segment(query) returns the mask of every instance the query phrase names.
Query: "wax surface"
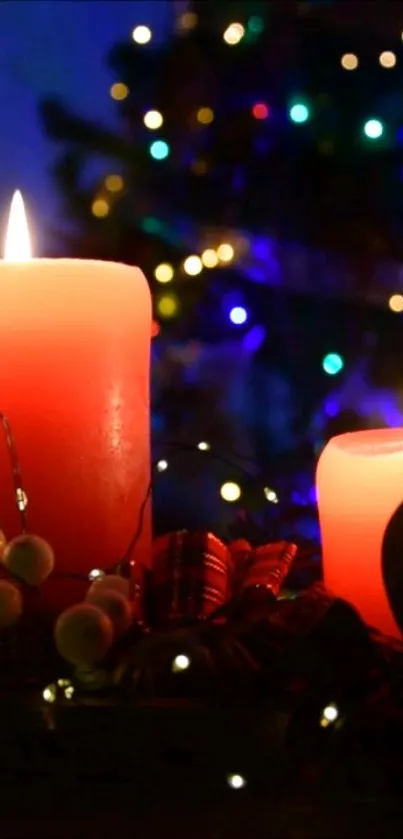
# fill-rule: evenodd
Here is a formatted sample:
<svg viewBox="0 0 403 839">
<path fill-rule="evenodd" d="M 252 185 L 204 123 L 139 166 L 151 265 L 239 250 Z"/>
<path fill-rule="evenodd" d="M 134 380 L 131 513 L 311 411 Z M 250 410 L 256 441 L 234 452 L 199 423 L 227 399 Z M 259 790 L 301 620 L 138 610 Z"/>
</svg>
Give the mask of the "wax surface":
<svg viewBox="0 0 403 839">
<path fill-rule="evenodd" d="M 149 362 L 151 327 L 151 309 L 149 289 L 141 271 L 134 267 L 93 261 L 44 259 L 18 263 L 0 262 L 0 410 L 9 418 L 20 462 L 24 488 L 28 494 L 27 520 L 29 530 L 49 540 L 56 552 L 56 571 L 88 572 L 94 568 L 105 568 L 118 561 L 125 552 L 136 528 L 140 509 L 150 479 L 149 382 Z M 12 474 L 4 436 L 0 430 L 0 525 L 8 539 L 19 533 L 19 520 L 15 505 Z M 134 558 L 148 564 L 150 557 L 150 524 L 148 511 Z M 52 596 L 67 602 L 74 598 L 71 585 L 65 582 L 54 588 Z"/>
<path fill-rule="evenodd" d="M 389 635 L 401 637 L 401 633 L 391 610 L 384 584 L 382 568 L 382 548 L 386 529 L 391 518 L 403 500 L 403 429 L 380 429 L 346 434 L 331 439 L 322 453 L 317 468 L 317 487 L 325 584 L 337 595 L 349 600 L 358 610 L 366 622 Z M 402 533 L 402 566 L 403 562 L 403 537 Z"/>
</svg>

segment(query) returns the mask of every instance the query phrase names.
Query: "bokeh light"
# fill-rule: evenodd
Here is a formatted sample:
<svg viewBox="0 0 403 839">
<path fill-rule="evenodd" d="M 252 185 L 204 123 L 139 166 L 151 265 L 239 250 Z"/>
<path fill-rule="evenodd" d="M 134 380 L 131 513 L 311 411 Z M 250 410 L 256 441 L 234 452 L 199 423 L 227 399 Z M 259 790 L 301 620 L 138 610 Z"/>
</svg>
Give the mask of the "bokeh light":
<svg viewBox="0 0 403 839">
<path fill-rule="evenodd" d="M 98 218 L 105 218 L 109 213 L 110 208 L 109 204 L 106 199 L 102 198 L 96 198 L 93 202 L 91 208 L 92 214 Z"/>
<path fill-rule="evenodd" d="M 155 268 L 154 275 L 156 280 L 161 283 L 169 283 L 173 278 L 174 274 L 174 270 L 172 266 L 166 263 L 162 263 Z"/>
<path fill-rule="evenodd" d="M 165 295 L 160 297 L 157 303 L 157 310 L 161 317 L 168 318 L 174 317 L 178 313 L 179 305 L 177 297 L 174 295 Z"/>
<path fill-rule="evenodd" d="M 200 123 L 204 124 L 208 124 L 212 122 L 214 118 L 214 113 L 212 109 L 208 107 L 203 107 L 198 110 L 197 115 L 197 119 Z"/>
<path fill-rule="evenodd" d="M 377 139 L 381 137 L 384 131 L 382 122 L 379 119 L 373 118 L 366 121 L 363 128 L 364 133 L 367 138 L 372 139 Z"/>
<path fill-rule="evenodd" d="M 110 91 L 110 96 L 116 101 L 122 101 L 128 97 L 129 93 L 129 89 L 126 84 L 120 82 L 116 82 L 111 86 Z"/>
<path fill-rule="evenodd" d="M 223 40 L 229 45 L 236 45 L 241 41 L 245 34 L 245 29 L 243 25 L 237 22 L 229 24 L 223 35 Z"/>
<path fill-rule="evenodd" d="M 309 118 L 310 113 L 308 107 L 305 103 L 301 102 L 295 102 L 289 110 L 289 114 L 291 121 L 297 124 L 301 124 L 306 122 Z"/>
<path fill-rule="evenodd" d="M 150 153 L 152 157 L 156 160 L 162 160 L 167 158 L 169 154 L 169 146 L 165 141 L 161 140 L 156 140 L 151 144 L 150 149 Z"/>
<path fill-rule="evenodd" d="M 237 501 L 241 496 L 241 488 L 237 483 L 233 482 L 225 482 L 220 489 L 220 494 L 223 499 L 224 500 L 230 503 Z"/>
<path fill-rule="evenodd" d="M 208 268 L 212 268 L 216 267 L 219 261 L 216 251 L 210 248 L 204 251 L 201 256 L 202 264 L 203 262 L 204 267 Z"/>
<path fill-rule="evenodd" d="M 124 186 L 124 182 L 122 176 L 117 174 L 109 174 L 105 179 L 105 187 L 109 192 L 116 193 L 121 191 Z"/>
<path fill-rule="evenodd" d="M 264 20 L 260 17 L 254 15 L 248 20 L 247 27 L 250 32 L 257 35 L 262 33 L 264 29 Z"/>
<path fill-rule="evenodd" d="M 163 122 L 163 116 L 159 111 L 155 110 L 149 110 L 144 116 L 143 120 L 146 127 L 150 130 L 156 130 L 162 126 Z"/>
<path fill-rule="evenodd" d="M 252 109 L 252 113 L 255 119 L 261 120 L 265 120 L 269 117 L 270 111 L 269 107 L 264 103 L 256 103 Z"/>
<path fill-rule="evenodd" d="M 382 67 L 386 69 L 390 69 L 394 67 L 397 63 L 397 59 L 396 54 L 390 51 L 385 51 L 380 54 L 379 58 L 379 62 Z"/>
<path fill-rule="evenodd" d="M 139 25 L 133 29 L 132 34 L 132 40 L 138 44 L 143 45 L 150 42 L 152 36 L 152 32 L 150 28 L 143 25 Z"/>
<path fill-rule="evenodd" d="M 234 325 L 240 325 L 244 324 L 247 320 L 248 315 L 246 309 L 241 306 L 237 306 L 232 308 L 229 314 L 229 318 Z"/>
<path fill-rule="evenodd" d="M 185 260 L 183 266 L 185 273 L 191 276 L 195 276 L 201 273 L 203 266 L 202 261 L 199 256 L 195 255 L 191 255 Z"/>
<path fill-rule="evenodd" d="M 221 243 L 217 249 L 217 255 L 220 261 L 225 262 L 231 262 L 234 257 L 234 249 L 232 245 L 228 243 Z"/>
<path fill-rule="evenodd" d="M 403 311 L 403 295 L 399 294 L 394 294 L 389 299 L 388 303 L 390 310 L 396 313 L 399 313 Z"/>
<path fill-rule="evenodd" d="M 180 16 L 178 20 L 178 27 L 184 31 L 188 31 L 196 27 L 198 23 L 198 17 L 196 13 L 190 12 L 186 12 Z"/>
<path fill-rule="evenodd" d="M 324 358 L 322 362 L 322 367 L 326 374 L 331 375 L 336 375 L 343 369 L 344 363 L 342 358 L 339 354 L 335 353 L 328 353 Z"/>
<path fill-rule="evenodd" d="M 231 774 L 227 776 L 227 782 L 230 787 L 234 789 L 242 789 L 246 784 L 246 779 L 240 774 Z"/>
<path fill-rule="evenodd" d="M 358 57 L 353 53 L 347 53 L 342 56 L 341 60 L 341 64 L 343 69 L 351 71 L 357 69 L 359 62 Z"/>
</svg>

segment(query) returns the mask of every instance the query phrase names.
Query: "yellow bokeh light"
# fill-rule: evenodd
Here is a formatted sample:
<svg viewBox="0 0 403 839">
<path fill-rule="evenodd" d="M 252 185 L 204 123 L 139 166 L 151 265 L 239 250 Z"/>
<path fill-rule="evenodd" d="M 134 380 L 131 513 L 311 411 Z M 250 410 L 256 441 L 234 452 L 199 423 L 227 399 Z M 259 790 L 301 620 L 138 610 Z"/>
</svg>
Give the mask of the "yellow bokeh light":
<svg viewBox="0 0 403 839">
<path fill-rule="evenodd" d="M 355 54 L 351 53 L 347 53 L 342 56 L 341 60 L 341 64 L 344 69 L 349 71 L 357 69 L 359 63 L 358 58 Z"/>
<path fill-rule="evenodd" d="M 242 39 L 245 33 L 245 29 L 242 24 L 238 23 L 231 23 L 224 32 L 223 37 L 225 42 L 229 45 L 235 45 L 239 43 Z"/>
<path fill-rule="evenodd" d="M 152 32 L 148 26 L 141 25 L 134 28 L 132 32 L 132 39 L 138 44 L 144 44 L 149 43 L 152 37 Z"/>
<path fill-rule="evenodd" d="M 199 256 L 191 255 L 184 262 L 183 266 L 185 273 L 191 276 L 195 276 L 202 272 L 203 266 L 202 262 Z"/>
<path fill-rule="evenodd" d="M 214 118 L 214 113 L 212 109 L 208 107 L 203 107 L 198 110 L 197 115 L 197 119 L 200 123 L 204 124 L 208 124 L 212 122 Z"/>
<path fill-rule="evenodd" d="M 395 294 L 390 297 L 389 301 L 389 307 L 394 313 L 399 313 L 403 311 L 403 295 L 399 294 Z"/>
<path fill-rule="evenodd" d="M 207 249 L 202 253 L 201 258 L 203 265 L 207 268 L 213 268 L 217 266 L 219 260 L 216 251 L 212 249 Z"/>
<path fill-rule="evenodd" d="M 162 263 L 155 268 L 154 275 L 156 280 L 161 283 L 169 283 L 173 279 L 174 273 L 173 267 L 170 264 Z"/>
<path fill-rule="evenodd" d="M 178 308 L 178 302 L 177 298 L 173 295 L 163 295 L 159 300 L 157 304 L 157 308 L 160 315 L 162 317 L 168 318 L 173 317 L 177 314 Z"/>
<path fill-rule="evenodd" d="M 396 65 L 397 59 L 395 53 L 389 51 L 385 51 L 380 54 L 379 58 L 379 62 L 381 66 L 387 69 L 392 68 Z"/>
<path fill-rule="evenodd" d="M 110 174 L 105 179 L 105 188 L 109 191 L 114 193 L 119 192 L 123 189 L 124 185 L 123 179 L 120 175 L 116 174 Z"/>
<path fill-rule="evenodd" d="M 126 84 L 120 82 L 116 82 L 111 86 L 110 91 L 110 96 L 116 101 L 122 101 L 128 97 L 129 93 L 129 89 Z"/>
<path fill-rule="evenodd" d="M 163 116 L 159 111 L 155 110 L 149 110 L 144 116 L 143 120 L 146 127 L 150 130 L 157 130 L 162 126 L 163 122 Z"/>
<path fill-rule="evenodd" d="M 98 198 L 93 201 L 91 208 L 92 214 L 98 218 L 102 218 L 106 217 L 109 213 L 110 208 L 108 202 L 103 198 Z"/>
<path fill-rule="evenodd" d="M 190 30 L 196 27 L 198 22 L 198 17 L 196 13 L 190 12 L 186 12 L 179 18 L 178 23 L 179 28 L 183 30 Z"/>
<path fill-rule="evenodd" d="M 217 255 L 220 261 L 225 262 L 230 262 L 234 257 L 234 248 L 228 243 L 222 243 L 217 249 Z"/>
<path fill-rule="evenodd" d="M 220 490 L 220 494 L 223 499 L 228 502 L 232 503 L 240 499 L 241 493 L 241 489 L 237 483 L 231 482 L 226 482 L 221 486 Z"/>
</svg>

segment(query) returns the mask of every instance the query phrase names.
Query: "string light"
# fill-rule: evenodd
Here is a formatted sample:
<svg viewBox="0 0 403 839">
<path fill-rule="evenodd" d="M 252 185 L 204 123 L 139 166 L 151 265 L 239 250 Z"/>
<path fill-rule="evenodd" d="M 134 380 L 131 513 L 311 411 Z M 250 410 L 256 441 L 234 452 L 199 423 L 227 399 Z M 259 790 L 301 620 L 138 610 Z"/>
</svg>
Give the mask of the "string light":
<svg viewBox="0 0 403 839">
<path fill-rule="evenodd" d="M 234 325 L 240 325 L 244 324 L 247 320 L 248 315 L 246 309 L 241 306 L 237 306 L 232 308 L 229 314 L 229 318 Z"/>
<path fill-rule="evenodd" d="M 264 120 L 268 118 L 270 113 L 269 107 L 264 103 L 256 103 L 252 109 L 252 113 L 255 119 L 260 120 Z"/>
<path fill-rule="evenodd" d="M 341 60 L 341 64 L 344 69 L 351 71 L 357 69 L 359 62 L 358 58 L 355 54 L 351 53 L 347 53 L 342 56 Z"/>
<path fill-rule="evenodd" d="M 321 727 L 327 727 L 338 719 L 339 715 L 339 711 L 337 707 L 333 702 L 323 709 L 320 722 Z"/>
<path fill-rule="evenodd" d="M 295 102 L 291 107 L 289 111 L 289 115 L 292 122 L 299 124 L 305 123 L 309 118 L 310 114 L 308 106 L 302 102 Z"/>
<path fill-rule="evenodd" d="M 93 201 L 91 208 L 92 213 L 95 217 L 100 218 L 104 218 L 109 214 L 110 208 L 108 202 L 103 198 L 98 198 Z"/>
<path fill-rule="evenodd" d="M 203 266 L 202 261 L 199 256 L 191 255 L 185 261 L 183 266 L 185 273 L 191 276 L 195 276 L 201 273 Z"/>
<path fill-rule="evenodd" d="M 143 45 L 149 43 L 152 37 L 152 32 L 149 27 L 143 25 L 139 25 L 133 29 L 132 34 L 132 39 L 138 44 Z"/>
<path fill-rule="evenodd" d="M 216 251 L 212 249 L 207 249 L 201 254 L 201 259 L 204 267 L 208 268 L 212 268 L 216 267 L 219 261 Z"/>
<path fill-rule="evenodd" d="M 53 703 L 56 701 L 57 695 L 57 688 L 55 684 L 49 684 L 43 691 L 42 696 L 45 701 L 49 703 Z"/>
<path fill-rule="evenodd" d="M 177 313 L 179 308 L 179 304 L 177 298 L 173 295 L 164 295 L 158 300 L 157 304 L 157 308 L 160 315 L 165 318 L 169 318 L 174 317 Z"/>
<path fill-rule="evenodd" d="M 183 671 L 190 667 L 191 661 L 188 656 L 184 654 L 181 654 L 176 656 L 172 663 L 172 671 L 175 673 Z"/>
<path fill-rule="evenodd" d="M 116 82 L 111 86 L 110 91 L 110 96 L 116 101 L 122 101 L 128 97 L 129 93 L 129 89 L 126 84 L 120 82 Z"/>
<path fill-rule="evenodd" d="M 389 299 L 388 303 L 390 310 L 396 313 L 399 313 L 403 311 L 403 295 L 399 294 L 393 294 Z"/>
<path fill-rule="evenodd" d="M 373 118 L 366 121 L 363 128 L 364 133 L 368 139 L 377 139 L 381 137 L 384 131 L 382 122 L 378 119 Z"/>
<path fill-rule="evenodd" d="M 225 31 L 223 35 L 224 41 L 229 45 L 236 45 L 241 41 L 245 34 L 245 29 L 243 25 L 239 23 L 231 23 Z"/>
<path fill-rule="evenodd" d="M 385 51 L 380 54 L 379 58 L 379 62 L 382 67 L 386 69 L 392 68 L 397 64 L 397 58 L 394 52 L 389 51 Z"/>
<path fill-rule="evenodd" d="M 209 443 L 205 441 L 201 441 L 197 444 L 197 448 L 201 451 L 207 451 L 211 448 Z"/>
<path fill-rule="evenodd" d="M 269 502 L 277 504 L 279 501 L 277 494 L 274 490 L 267 487 L 265 487 L 264 490 L 264 495 L 265 497 Z"/>
<path fill-rule="evenodd" d="M 172 266 L 166 263 L 162 263 L 155 268 L 154 275 L 156 280 L 161 283 L 169 283 L 173 279 L 174 275 L 174 270 Z"/>
<path fill-rule="evenodd" d="M 220 490 L 220 494 L 223 499 L 224 500 L 230 503 L 237 501 L 241 496 L 241 489 L 237 483 L 233 482 L 226 482 L 221 486 Z"/>
<path fill-rule="evenodd" d="M 94 569 L 89 572 L 88 579 L 91 581 L 93 581 L 100 578 L 105 576 L 105 572 L 101 569 Z"/>
<path fill-rule="evenodd" d="M 18 510 L 23 511 L 27 508 L 28 504 L 28 499 L 27 495 L 23 489 L 19 487 L 17 487 L 16 492 L 16 502 Z"/>
<path fill-rule="evenodd" d="M 237 790 L 245 787 L 246 783 L 246 779 L 242 775 L 238 774 L 231 774 L 227 776 L 227 782 L 230 787 Z"/>
<path fill-rule="evenodd" d="M 191 12 L 187 12 L 179 17 L 178 21 L 178 25 L 180 29 L 187 31 L 192 29 L 196 27 L 198 23 L 198 17 L 196 13 Z"/>
<path fill-rule="evenodd" d="M 166 158 L 169 154 L 169 147 L 167 143 L 162 140 L 157 140 L 152 143 L 150 147 L 150 153 L 153 158 L 157 160 L 162 160 Z"/>
<path fill-rule="evenodd" d="M 156 469 L 158 472 L 162 472 L 167 470 L 168 466 L 168 461 L 164 459 L 162 459 L 158 461 L 156 465 Z"/>
<path fill-rule="evenodd" d="M 335 353 L 328 353 L 324 358 L 322 364 L 323 369 L 327 375 L 336 375 L 343 369 L 344 363 L 342 358 L 339 354 Z"/>
<path fill-rule="evenodd" d="M 105 179 L 105 188 L 110 192 L 115 193 L 119 192 L 123 189 L 124 185 L 123 179 L 120 175 L 116 174 L 110 174 Z"/>
<path fill-rule="evenodd" d="M 163 122 L 163 116 L 159 111 L 155 110 L 150 110 L 144 115 L 143 120 L 145 126 L 150 130 L 157 130 L 162 126 Z"/>
<path fill-rule="evenodd" d="M 235 254 L 234 249 L 231 244 L 227 243 L 222 243 L 217 249 L 217 256 L 221 262 L 229 262 L 233 259 Z"/>
<path fill-rule="evenodd" d="M 208 107 L 203 107 L 198 110 L 197 115 L 197 119 L 200 123 L 204 124 L 208 124 L 212 122 L 214 118 L 214 113 L 212 109 Z"/>
</svg>

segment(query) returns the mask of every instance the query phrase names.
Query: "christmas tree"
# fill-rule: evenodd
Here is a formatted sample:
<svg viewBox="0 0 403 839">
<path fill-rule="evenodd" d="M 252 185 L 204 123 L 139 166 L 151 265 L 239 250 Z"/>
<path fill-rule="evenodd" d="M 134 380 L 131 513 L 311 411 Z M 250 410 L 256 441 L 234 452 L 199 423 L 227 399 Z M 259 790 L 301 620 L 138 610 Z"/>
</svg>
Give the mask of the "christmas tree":
<svg viewBox="0 0 403 839">
<path fill-rule="evenodd" d="M 59 253 L 139 264 L 149 278 L 160 335 L 154 345 L 154 441 L 179 440 L 185 448 L 178 470 L 189 487 L 200 468 L 187 451 L 207 442 L 199 451 L 242 455 L 235 469 L 222 465 L 198 485 L 197 494 L 218 499 L 217 481 L 231 480 L 238 487 L 247 456 L 258 481 L 247 478 L 242 497 L 258 506 L 269 475 L 295 503 L 310 504 L 314 457 L 331 431 L 371 424 L 401 424 L 400 400 L 387 388 L 395 384 L 396 364 L 380 363 L 391 344 L 400 346 L 398 325 L 386 310 L 389 292 L 383 285 L 382 262 L 401 257 L 402 226 L 399 181 L 399 127 L 403 112 L 399 97 L 400 3 L 388 4 L 388 18 L 379 26 L 380 4 L 325 2 L 216 3 L 200 1 L 175 10 L 172 36 L 156 47 L 149 27 L 137 25 L 128 39 L 110 50 L 111 94 L 121 123 L 118 134 L 75 114 L 56 101 L 41 103 L 41 113 L 47 133 L 64 147 L 54 172 L 69 229 L 56 233 L 55 248 Z M 187 523 L 203 524 L 224 516 L 206 502 L 203 522 L 195 497 L 189 504 Z M 343 371 L 345 357 L 352 364 L 335 396 L 327 378 Z M 170 483 L 163 501 L 171 524 L 173 487 Z M 376 296 L 384 312 L 361 307 Z M 394 293 L 389 308 L 399 312 L 403 298 Z M 328 301 L 333 295 L 353 298 L 349 304 Z M 388 281 L 394 283 L 398 272 L 389 270 Z M 377 372 L 379 391 L 372 390 Z M 374 371 L 374 355 L 382 371 Z"/>
</svg>

